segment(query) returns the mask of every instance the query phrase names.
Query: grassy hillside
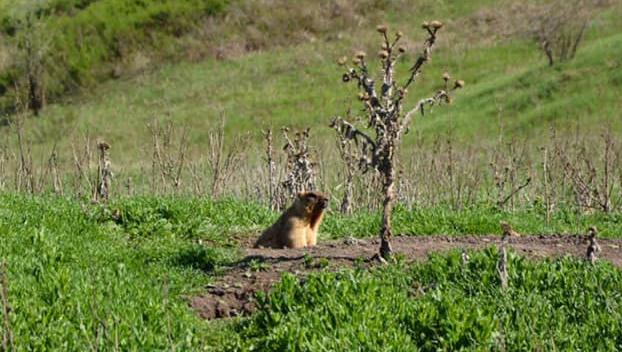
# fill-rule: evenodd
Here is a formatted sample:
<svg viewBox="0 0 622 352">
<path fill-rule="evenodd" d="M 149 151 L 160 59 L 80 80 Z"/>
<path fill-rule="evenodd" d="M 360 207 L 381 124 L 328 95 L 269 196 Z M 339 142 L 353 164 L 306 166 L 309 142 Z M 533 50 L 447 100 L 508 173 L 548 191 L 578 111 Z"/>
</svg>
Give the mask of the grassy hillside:
<svg viewBox="0 0 622 352">
<path fill-rule="evenodd" d="M 226 2 L 217 0 L 199 1 L 194 0 L 172 1 L 151 0 L 142 2 L 123 0 L 64 0 L 24 1 L 14 2 L 0 1 L 0 48 L 12 51 L 13 60 L 7 64 L 0 64 L 0 111 L 10 111 L 15 102 L 15 85 L 25 85 L 23 76 L 31 74 L 37 78 L 37 90 L 41 90 L 40 94 L 51 101 L 65 94 L 78 92 L 80 88 L 91 87 L 98 81 L 147 67 L 151 61 L 157 61 L 163 57 L 172 57 L 177 38 L 193 29 L 197 22 L 205 17 L 214 15 L 223 9 Z"/>
<path fill-rule="evenodd" d="M 27 127 L 33 131 L 34 147 L 46 150 L 55 142 L 65 151 L 70 140 L 86 133 L 104 138 L 124 153 L 115 155 L 118 164 L 131 167 L 151 141 L 146 124 L 156 119 L 173 121 L 180 127 L 187 127 L 193 148 L 201 145 L 221 113 L 226 116 L 229 133 L 251 133 L 250 138 L 259 142 L 261 128 L 286 126 L 315 127 L 315 144 L 332 147 L 332 133 L 326 126 L 332 116 L 344 113 L 349 105 L 357 109 L 355 86 L 340 83 L 341 70 L 335 63 L 336 59 L 359 48 L 366 48 L 373 53 L 379 40 L 372 27 L 345 31 L 341 38 L 253 53 L 225 61 L 210 59 L 197 63 L 175 63 L 131 79 L 109 81 L 87 92 L 48 107 L 39 119 L 29 121 Z M 484 146 L 497 141 L 500 129 L 509 136 L 526 139 L 535 144 L 552 123 L 561 129 L 572 130 L 578 126 L 587 131 L 597 131 L 605 125 L 621 132 L 620 101 L 615 94 L 621 86 L 622 27 L 617 19 L 621 9 L 613 8 L 600 15 L 589 30 L 575 60 L 550 68 L 534 43 L 520 40 L 497 41 L 493 44 L 486 38 L 462 37 L 464 19 L 487 3 L 462 7 L 450 7 L 415 13 L 415 20 L 440 16 L 447 22 L 432 61 L 425 69 L 421 82 L 412 92 L 411 104 L 439 85 L 441 72 L 448 71 L 467 82 L 467 88 L 458 95 L 453 106 L 438 108 L 428 117 L 418 119 L 407 143 L 421 138 L 430 140 L 451 130 L 455 139 L 464 145 L 474 144 Z M 385 20 L 393 28 L 403 30 L 409 39 L 409 55 L 398 68 L 402 72 L 406 70 L 423 38 L 423 33 L 411 20 L 398 16 L 396 12 L 387 12 Z"/>
</svg>

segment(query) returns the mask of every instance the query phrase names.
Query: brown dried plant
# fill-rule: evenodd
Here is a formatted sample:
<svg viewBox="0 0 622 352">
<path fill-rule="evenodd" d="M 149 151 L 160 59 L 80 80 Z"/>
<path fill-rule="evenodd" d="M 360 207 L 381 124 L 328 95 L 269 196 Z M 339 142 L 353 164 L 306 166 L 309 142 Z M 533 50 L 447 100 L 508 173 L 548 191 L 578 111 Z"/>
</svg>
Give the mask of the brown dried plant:
<svg viewBox="0 0 622 352">
<path fill-rule="evenodd" d="M 526 161 L 526 149 L 524 145 L 521 151 L 513 140 L 507 144 L 507 151 L 498 151 L 494 153 L 493 159 L 490 163 L 491 170 L 496 191 L 496 206 L 500 209 L 505 209 L 508 203 L 511 210 L 515 210 L 515 204 L 514 200 L 517 195 L 530 184 L 532 180 L 530 176 L 520 176 L 527 168 Z M 523 177 L 523 181 L 519 180 Z"/>
<path fill-rule="evenodd" d="M 428 36 L 424 43 L 423 49 L 411 68 L 408 76 L 402 84 L 398 83 L 394 76 L 395 65 L 406 50 L 399 43 L 404 34 L 396 32 L 390 40 L 387 26 L 378 26 L 377 30 L 382 37 L 382 45 L 378 55 L 381 65 L 380 83 L 378 92 L 376 82 L 371 76 L 364 51 L 356 53 L 352 61 L 353 65 L 342 77 L 343 82 L 356 82 L 360 91 L 359 98 L 363 106 L 363 112 L 366 116 L 367 128 L 361 129 L 340 117 L 335 117 L 330 125 L 345 139 L 354 141 L 358 148 L 356 155 L 359 161 L 359 168 L 364 173 L 371 169 L 377 170 L 381 176 L 383 193 L 384 193 L 382 224 L 380 232 L 380 248 L 379 253 L 382 258 L 391 258 L 392 250 L 390 243 L 391 233 L 391 218 L 395 197 L 396 157 L 402 137 L 408 130 L 411 121 L 415 114 L 424 114 L 426 106 L 432 106 L 451 102 L 450 92 L 463 87 L 464 81 L 458 80 L 450 84 L 450 77 L 447 73 L 443 76 L 444 86 L 431 96 L 420 100 L 411 111 L 405 112 L 403 105 L 409 88 L 417 79 L 421 73 L 424 64 L 430 60 L 432 50 L 437 38 L 437 33 L 443 25 L 440 21 L 425 22 L 422 26 Z M 347 60 L 344 58 L 339 60 L 339 64 L 345 65 Z"/>
<path fill-rule="evenodd" d="M 562 62 L 574 58 L 590 21 L 594 15 L 593 10 L 594 5 L 592 0 L 558 0 L 552 1 L 545 5 L 536 6 L 530 19 L 529 24 L 528 33 L 537 41 L 547 58 L 549 65 L 553 65 L 557 62 Z"/>
<path fill-rule="evenodd" d="M 112 174 L 110 157 L 109 153 L 110 145 L 104 141 L 100 141 L 96 144 L 99 151 L 99 159 L 97 177 L 96 189 L 93 190 L 93 201 L 107 203 L 109 199 L 113 174 Z"/>
<path fill-rule="evenodd" d="M 266 144 L 265 145 L 266 149 L 265 154 L 265 161 L 267 166 L 268 188 L 268 199 L 271 210 L 276 210 L 277 199 L 276 194 L 278 185 L 277 184 L 276 164 L 274 159 L 273 136 L 272 129 L 267 129 L 269 130 L 263 132 Z"/>
<path fill-rule="evenodd" d="M 287 154 L 285 179 L 279 185 L 280 189 L 277 198 L 277 207 L 280 211 L 285 208 L 290 199 L 300 192 L 313 191 L 316 189 L 316 163 L 311 160 L 311 151 L 309 146 L 310 128 L 300 131 L 295 131 L 292 139 L 289 134 L 289 128 L 282 128 L 282 132 L 286 143 L 282 150 Z"/>
<path fill-rule="evenodd" d="M 509 234 L 504 233 L 502 237 L 500 246 L 499 247 L 499 259 L 497 265 L 497 271 L 499 275 L 500 282 L 502 291 L 507 290 L 509 278 L 508 269 L 507 247 L 509 240 Z"/>
<path fill-rule="evenodd" d="M 25 191 L 31 194 L 35 194 L 36 183 L 35 178 L 35 173 L 30 144 L 30 141 L 26 140 L 23 128 L 23 124 L 27 113 L 23 112 L 18 114 L 13 122 L 17 139 L 19 155 L 19 161 L 16 176 L 15 186 L 17 192 Z M 19 100 L 15 105 L 22 106 Z"/>
<path fill-rule="evenodd" d="M 47 168 L 49 174 L 52 179 L 52 184 L 54 194 L 63 195 L 63 184 L 59 172 L 59 165 L 57 148 L 56 144 L 55 144 L 50 155 L 48 159 Z"/>
<path fill-rule="evenodd" d="M 229 145 L 226 144 L 225 135 L 226 118 L 222 113 L 220 123 L 217 127 L 209 133 L 209 145 L 207 157 L 207 163 L 212 177 L 211 188 L 211 195 L 214 199 L 220 197 L 225 190 L 225 187 L 231 183 L 232 176 L 239 170 L 242 160 L 243 151 L 247 146 L 244 136 L 237 136 L 237 140 Z"/>
<path fill-rule="evenodd" d="M 152 138 L 153 147 L 152 160 L 152 187 L 155 192 L 166 190 L 170 188 L 176 191 L 180 189 L 182 181 L 181 176 L 185 165 L 187 149 L 188 149 L 187 130 L 182 131 L 178 142 L 175 143 L 176 132 L 173 124 L 170 120 L 163 126 L 157 120 L 148 125 Z"/>
<path fill-rule="evenodd" d="M 71 145 L 72 153 L 75 169 L 73 189 L 76 195 L 80 197 L 86 194 L 92 196 L 97 183 L 97 175 L 92 172 L 93 154 L 91 150 L 91 140 L 88 134 L 85 134 L 82 142 L 72 142 Z M 76 145 L 83 145 L 80 151 Z"/>
<path fill-rule="evenodd" d="M 11 153 L 6 145 L 0 145 L 0 191 L 4 191 L 7 186 L 9 176 L 8 175 L 8 168 L 11 158 Z"/>
<path fill-rule="evenodd" d="M 16 37 L 17 58 L 16 63 L 21 76 L 20 80 L 15 81 L 15 92 L 16 96 L 22 95 L 26 100 L 25 108 L 37 116 L 46 103 L 46 89 L 45 85 L 46 67 L 50 66 L 46 61 L 48 57 L 51 39 L 46 33 L 45 22 L 40 19 L 33 11 L 29 11 L 21 20 L 21 27 Z M 14 106 L 19 107 L 19 103 Z"/>
<path fill-rule="evenodd" d="M 609 130 L 601 134 L 602 148 L 602 152 L 599 157 L 595 158 L 589 153 L 586 144 L 575 143 L 571 148 L 558 147 L 556 151 L 557 157 L 560 159 L 565 177 L 569 180 L 575 197 L 575 201 L 580 210 L 587 211 L 591 211 L 596 209 L 606 213 L 612 212 L 616 204 L 614 201 L 615 177 L 616 169 L 619 173 L 620 159 L 620 153 L 617 148 L 614 138 Z M 597 162 L 602 165 L 599 168 Z"/>
<path fill-rule="evenodd" d="M 357 153 L 357 147 L 353 139 L 346 138 L 343 134 L 338 134 L 337 145 L 340 157 L 343 163 L 343 175 L 342 179 L 343 195 L 340 207 L 340 212 L 343 214 L 351 214 L 353 210 L 354 185 L 354 180 L 358 166 L 358 163 L 361 158 Z"/>
<path fill-rule="evenodd" d="M 468 28 L 466 34 L 478 39 L 487 38 L 496 42 L 501 39 L 516 38 L 526 38 L 536 43 L 545 56 L 549 65 L 553 65 L 559 62 L 570 60 L 575 56 L 587 30 L 600 11 L 614 5 L 617 1 L 607 0 L 526 0 L 521 2 L 509 1 L 503 1 L 497 2 L 492 6 L 478 10 L 471 16 L 462 20 L 464 26 Z"/>
</svg>

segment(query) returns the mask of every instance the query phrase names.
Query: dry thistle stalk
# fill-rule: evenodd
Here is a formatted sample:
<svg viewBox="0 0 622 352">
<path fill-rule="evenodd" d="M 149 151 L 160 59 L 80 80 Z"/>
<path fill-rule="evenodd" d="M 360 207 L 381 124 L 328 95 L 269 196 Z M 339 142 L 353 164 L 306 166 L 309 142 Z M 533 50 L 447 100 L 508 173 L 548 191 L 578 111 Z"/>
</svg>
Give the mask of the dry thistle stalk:
<svg viewBox="0 0 622 352">
<path fill-rule="evenodd" d="M 550 219 L 553 208 L 552 197 L 549 186 L 550 178 L 548 150 L 546 147 L 541 148 L 543 153 L 542 161 L 542 165 L 543 173 L 542 171 L 543 188 L 545 207 L 545 222 L 547 226 L 550 224 Z"/>
<path fill-rule="evenodd" d="M 56 149 L 56 143 L 53 148 L 52 152 L 48 160 L 48 167 L 51 173 L 53 189 L 54 193 L 61 195 L 63 194 L 63 185 L 58 172 L 58 155 Z"/>
<path fill-rule="evenodd" d="M 51 38 L 47 35 L 44 21 L 38 18 L 34 11 L 30 11 L 20 20 L 21 26 L 16 37 L 18 52 L 18 68 L 21 72 L 23 84 L 15 84 L 16 95 L 23 94 L 27 102 L 26 107 L 33 112 L 34 116 L 39 116 L 39 113 L 46 103 L 45 73 L 47 64 L 46 60 L 50 47 Z M 24 92 L 20 91 L 19 85 L 24 85 Z"/>
<path fill-rule="evenodd" d="M 99 152 L 99 160 L 97 177 L 98 177 L 96 190 L 94 190 L 93 195 L 93 201 L 97 202 L 102 201 L 107 204 L 110 194 L 110 190 L 112 179 L 113 174 L 112 173 L 111 166 L 110 157 L 109 153 L 110 145 L 104 141 L 99 141 L 97 145 Z"/>
<path fill-rule="evenodd" d="M 35 175 L 30 144 L 28 140 L 26 142 L 23 131 L 23 122 L 26 117 L 26 113 L 19 113 L 15 121 L 15 130 L 17 137 L 20 158 L 19 161 L 19 168 L 16 174 L 16 188 L 17 192 L 21 192 L 24 184 L 26 185 L 26 190 L 31 194 L 35 194 Z M 19 106 L 19 102 L 15 104 Z"/>
<path fill-rule="evenodd" d="M 497 197 L 496 204 L 499 209 L 504 209 L 509 201 L 511 210 L 514 210 L 514 198 L 524 189 L 529 186 L 532 180 L 528 175 L 522 183 L 518 183 L 519 175 L 519 171 L 525 167 L 525 158 L 526 150 L 525 146 L 520 154 L 517 152 L 515 142 L 508 143 L 507 160 L 503 160 L 504 157 L 495 152 L 494 159 L 490 164 L 497 193 Z"/>
<path fill-rule="evenodd" d="M 389 39 L 387 26 L 379 26 L 377 29 L 383 39 L 381 50 L 378 55 L 381 65 L 381 83 L 378 92 L 376 82 L 370 75 L 365 53 L 361 52 L 356 53 L 352 61 L 354 65 L 341 77 L 344 82 L 356 82 L 360 91 L 359 98 L 363 106 L 363 111 L 366 116 L 367 128 L 362 130 L 340 117 L 335 117 L 330 125 L 345 139 L 354 141 L 359 149 L 359 168 L 364 173 L 371 169 L 377 170 L 381 176 L 383 193 L 384 193 L 382 224 L 380 235 L 381 244 L 379 253 L 382 258 L 391 258 L 392 251 L 390 243 L 391 233 L 391 216 L 395 198 L 396 157 L 402 137 L 408 130 L 411 121 L 415 114 L 424 114 L 426 106 L 433 106 L 451 102 L 450 92 L 463 87 L 465 82 L 457 80 L 450 84 L 450 75 L 443 75 L 444 86 L 431 96 L 420 100 L 412 110 L 404 112 L 403 104 L 409 88 L 421 73 L 423 65 L 430 59 L 432 50 L 437 38 L 437 32 L 443 25 L 440 21 L 424 22 L 423 27 L 428 35 L 421 53 L 411 68 L 409 75 L 403 84 L 399 84 L 394 77 L 395 64 L 405 51 L 403 47 L 398 45 L 403 35 L 400 31 L 395 34 L 393 39 Z"/>
<path fill-rule="evenodd" d="M 591 264 L 595 264 L 597 260 L 597 255 L 595 255 L 601 251 L 601 249 L 596 239 L 597 233 L 597 231 L 596 227 L 591 226 L 588 230 L 588 239 L 589 243 L 586 254 L 586 258 Z"/>
<path fill-rule="evenodd" d="M 96 186 L 96 180 L 92 180 L 91 175 L 92 175 L 91 168 L 92 155 L 91 150 L 91 143 L 88 135 L 85 135 L 83 145 L 84 145 L 84 149 L 82 153 L 78 153 L 74 143 L 71 144 L 74 163 L 76 170 L 76 175 L 74 178 L 74 190 L 78 196 L 82 196 L 83 184 L 86 183 L 87 195 L 90 191 L 91 196 L 94 194 L 92 193 Z"/>
<path fill-rule="evenodd" d="M 502 290 L 505 291 L 508 287 L 508 265 L 507 252 L 506 247 L 508 243 L 510 235 L 506 231 L 502 236 L 500 248 L 499 247 L 500 257 L 497 265 L 497 269 L 499 276 Z"/>
<path fill-rule="evenodd" d="M 316 186 L 316 174 L 315 170 L 316 164 L 311 161 L 310 149 L 308 144 L 310 128 L 300 131 L 295 132 L 294 139 L 289 138 L 289 128 L 283 128 L 282 130 L 286 143 L 283 149 L 287 156 L 286 175 L 285 180 L 280 184 L 283 190 L 280 194 L 278 208 L 283 209 L 291 198 L 300 192 L 315 190 Z"/>
<path fill-rule="evenodd" d="M 157 120 L 148 125 L 152 136 L 153 143 L 152 166 L 152 186 L 156 192 L 159 188 L 157 184 L 161 184 L 164 189 L 171 187 L 177 192 L 182 184 L 181 176 L 185 165 L 188 146 L 187 135 L 187 130 L 183 130 L 177 146 L 175 146 L 175 133 L 172 122 L 169 121 L 163 128 Z"/>
<path fill-rule="evenodd" d="M 341 214 L 351 214 L 353 209 L 354 182 L 354 178 L 358 165 L 358 161 L 362 158 L 357 152 L 356 146 L 353 140 L 347 138 L 342 134 L 338 134 L 337 146 L 339 151 L 339 153 L 344 165 L 344 176 L 343 180 L 344 192 L 340 208 Z"/>
<path fill-rule="evenodd" d="M 268 173 L 268 197 L 271 210 L 275 210 L 276 200 L 276 195 L 277 183 L 275 163 L 274 159 L 273 146 L 273 136 L 272 129 L 268 129 L 267 131 L 264 131 L 264 137 L 266 141 L 266 157 L 265 162 L 267 163 Z"/>
<path fill-rule="evenodd" d="M 1 145 L 3 146 L 0 146 L 0 191 L 4 191 L 7 185 L 7 166 L 9 163 L 10 155 L 8 151 L 8 149 L 5 145 Z"/>
<path fill-rule="evenodd" d="M 209 135 L 209 146 L 207 158 L 207 162 L 211 172 L 212 177 L 211 190 L 211 196 L 218 199 L 224 191 L 226 186 L 231 183 L 231 178 L 239 168 L 242 160 L 242 152 L 247 145 L 239 135 L 238 140 L 229 146 L 226 146 L 225 139 L 225 131 L 226 119 L 224 113 L 221 116 L 221 122 L 216 130 L 211 131 Z"/>
<path fill-rule="evenodd" d="M 565 177 L 569 180 L 575 195 L 575 201 L 580 210 L 589 211 L 597 209 L 608 214 L 613 211 L 616 205 L 613 201 L 613 194 L 615 186 L 615 178 L 614 174 L 619 168 L 620 153 L 616 149 L 614 138 L 609 131 L 601 135 L 603 142 L 604 149 L 600 158 L 594 158 L 594 156 L 588 153 L 588 149 L 584 142 L 581 146 L 577 143 L 570 148 L 557 148 L 556 153 L 561 162 Z M 597 167 L 596 162 L 602 163 L 602 167 Z M 574 157 L 569 153 L 576 149 Z"/>
</svg>

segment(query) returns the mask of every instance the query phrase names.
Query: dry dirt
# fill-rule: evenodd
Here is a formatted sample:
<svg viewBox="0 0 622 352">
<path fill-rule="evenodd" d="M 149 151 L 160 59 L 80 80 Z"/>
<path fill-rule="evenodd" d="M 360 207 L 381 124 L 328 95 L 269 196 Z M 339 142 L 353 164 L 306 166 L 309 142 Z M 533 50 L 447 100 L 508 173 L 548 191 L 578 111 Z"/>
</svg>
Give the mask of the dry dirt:
<svg viewBox="0 0 622 352">
<path fill-rule="evenodd" d="M 378 241 L 371 239 L 361 240 L 352 238 L 344 240 L 323 242 L 312 248 L 298 249 L 279 249 L 251 248 L 251 242 L 242 243 L 245 249 L 246 257 L 225 273 L 213 284 L 208 286 L 204 295 L 189 298 L 189 304 L 204 319 L 217 319 L 250 314 L 255 310 L 254 294 L 259 291 L 268 291 L 273 284 L 280 279 L 282 273 L 289 272 L 302 278 L 310 272 L 324 268 L 333 269 L 352 266 L 358 261 L 370 266 L 379 262 L 370 259 L 378 250 Z M 444 251 L 455 248 L 483 248 L 500 243 L 500 237 L 496 236 L 401 236 L 393 238 L 392 243 L 395 252 L 402 253 L 407 260 L 425 260 L 430 252 Z M 548 235 L 546 236 L 526 236 L 511 239 L 510 244 L 513 249 L 520 254 L 534 259 L 559 256 L 568 254 L 584 258 L 588 244 L 579 237 L 568 235 Z M 622 267 L 622 239 L 600 239 L 601 252 L 599 258 L 610 261 L 615 265 Z"/>
</svg>

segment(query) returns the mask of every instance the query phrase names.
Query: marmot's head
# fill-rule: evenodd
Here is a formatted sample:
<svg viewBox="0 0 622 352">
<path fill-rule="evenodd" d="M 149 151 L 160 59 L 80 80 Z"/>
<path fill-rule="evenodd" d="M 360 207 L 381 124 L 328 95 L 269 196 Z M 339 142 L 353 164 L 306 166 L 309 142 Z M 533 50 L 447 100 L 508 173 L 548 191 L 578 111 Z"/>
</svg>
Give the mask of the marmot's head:
<svg viewBox="0 0 622 352">
<path fill-rule="evenodd" d="M 305 215 L 310 215 L 314 213 L 319 211 L 323 211 L 328 205 L 329 198 L 325 194 L 318 192 L 299 192 L 296 200 L 293 205 L 301 212 Z"/>
</svg>

